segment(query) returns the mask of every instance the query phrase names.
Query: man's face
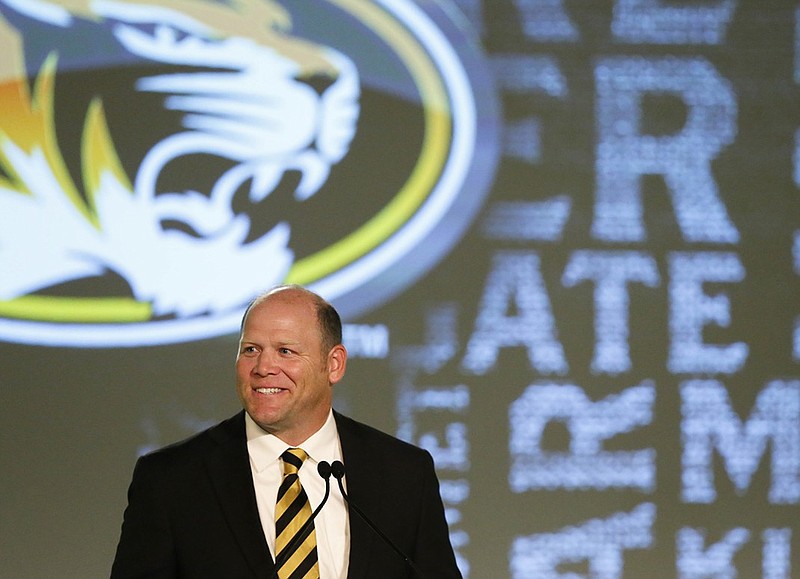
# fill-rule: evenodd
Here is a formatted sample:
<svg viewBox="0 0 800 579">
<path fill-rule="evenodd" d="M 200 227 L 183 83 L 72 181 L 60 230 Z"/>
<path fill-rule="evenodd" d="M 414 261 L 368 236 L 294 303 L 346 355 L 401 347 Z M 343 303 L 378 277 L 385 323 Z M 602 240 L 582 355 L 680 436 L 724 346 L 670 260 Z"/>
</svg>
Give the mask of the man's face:
<svg viewBox="0 0 800 579">
<path fill-rule="evenodd" d="M 340 379 L 344 372 L 346 352 L 340 344 L 328 352 L 323 352 L 316 310 L 309 297 L 293 290 L 283 290 L 266 298 L 251 308 L 244 322 L 236 363 L 237 391 L 244 408 L 259 426 L 290 444 L 299 444 L 321 427 L 328 415 L 332 398 L 332 385 Z"/>
</svg>

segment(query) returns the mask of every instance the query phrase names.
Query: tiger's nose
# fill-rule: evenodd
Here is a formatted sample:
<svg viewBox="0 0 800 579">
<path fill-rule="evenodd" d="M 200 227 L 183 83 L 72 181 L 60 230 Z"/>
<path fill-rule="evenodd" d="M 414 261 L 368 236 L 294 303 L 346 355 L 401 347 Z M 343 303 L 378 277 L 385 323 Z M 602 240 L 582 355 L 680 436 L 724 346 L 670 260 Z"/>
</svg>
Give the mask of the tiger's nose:
<svg viewBox="0 0 800 579">
<path fill-rule="evenodd" d="M 335 83 L 336 79 L 329 75 L 316 73 L 314 74 L 296 76 L 295 80 L 299 83 L 305 84 L 314 90 L 318 96 L 322 96 L 327 89 Z"/>
</svg>

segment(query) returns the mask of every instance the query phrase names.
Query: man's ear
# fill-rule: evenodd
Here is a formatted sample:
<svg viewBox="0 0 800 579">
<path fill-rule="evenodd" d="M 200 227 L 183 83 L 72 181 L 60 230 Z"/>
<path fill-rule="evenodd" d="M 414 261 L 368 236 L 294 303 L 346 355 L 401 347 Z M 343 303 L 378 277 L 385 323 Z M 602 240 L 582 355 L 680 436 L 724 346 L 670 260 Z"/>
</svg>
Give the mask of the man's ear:
<svg viewBox="0 0 800 579">
<path fill-rule="evenodd" d="M 338 382 L 345 374 L 347 358 L 347 352 L 344 346 L 339 344 L 332 348 L 328 355 L 328 366 L 329 380 L 331 384 Z"/>
</svg>

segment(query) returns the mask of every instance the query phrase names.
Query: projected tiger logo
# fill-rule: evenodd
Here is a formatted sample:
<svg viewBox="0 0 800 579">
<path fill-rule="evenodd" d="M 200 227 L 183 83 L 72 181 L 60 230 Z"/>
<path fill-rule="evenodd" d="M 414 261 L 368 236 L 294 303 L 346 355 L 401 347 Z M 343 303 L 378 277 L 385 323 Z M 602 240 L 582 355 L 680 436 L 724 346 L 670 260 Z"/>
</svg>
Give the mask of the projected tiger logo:
<svg viewBox="0 0 800 579">
<path fill-rule="evenodd" d="M 449 1 L 299 0 L 0 0 L 0 342 L 93 348 L 177 343 L 236 333 L 246 303 L 266 287 L 283 282 L 304 284 L 333 302 L 345 320 L 362 314 L 392 299 L 442 260 L 469 228 L 489 192 L 500 151 L 501 114 L 489 67 L 474 32 Z"/>
<path fill-rule="evenodd" d="M 18 304 L 82 284 L 92 293 L 91 279 L 116 279 L 134 299 L 114 302 L 113 321 L 124 319 L 126 306 L 131 320 L 202 315 L 241 305 L 263 288 L 283 280 L 294 259 L 290 244 L 291 224 L 276 214 L 271 222 L 262 218 L 272 197 L 289 193 L 298 204 L 319 193 L 333 166 L 346 156 L 359 118 L 359 77 L 352 60 L 332 48 L 292 36 L 290 17 L 278 3 L 262 0 L 158 0 L 120 1 L 86 0 L 0 0 L 0 99 L 0 215 L 6 215 L 0 233 L 0 300 Z M 101 77 L 84 64 L 91 45 L 95 68 L 114 67 L 115 73 Z M 71 134 L 63 118 L 82 117 L 79 134 Z M 34 31 L 52 44 L 27 46 L 25 40 Z M 91 314 L 103 319 L 96 302 Z"/>
</svg>

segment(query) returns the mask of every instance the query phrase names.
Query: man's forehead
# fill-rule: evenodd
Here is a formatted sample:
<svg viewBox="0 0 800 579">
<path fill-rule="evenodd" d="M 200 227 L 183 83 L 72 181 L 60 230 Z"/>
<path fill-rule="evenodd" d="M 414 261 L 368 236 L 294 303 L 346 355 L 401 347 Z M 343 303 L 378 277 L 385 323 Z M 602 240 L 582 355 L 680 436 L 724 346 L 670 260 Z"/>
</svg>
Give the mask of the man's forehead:
<svg viewBox="0 0 800 579">
<path fill-rule="evenodd" d="M 288 334 L 300 330 L 316 330 L 317 313 L 312 303 L 307 300 L 280 296 L 282 297 L 266 298 L 254 304 L 248 312 L 244 322 L 243 329 L 245 333 L 249 330 L 268 329 L 279 331 L 283 331 Z"/>
</svg>

